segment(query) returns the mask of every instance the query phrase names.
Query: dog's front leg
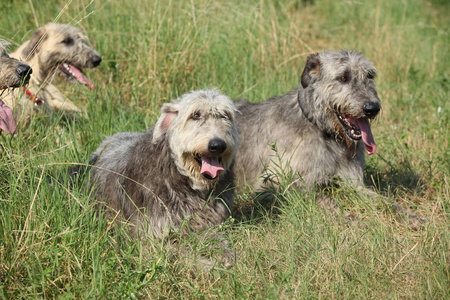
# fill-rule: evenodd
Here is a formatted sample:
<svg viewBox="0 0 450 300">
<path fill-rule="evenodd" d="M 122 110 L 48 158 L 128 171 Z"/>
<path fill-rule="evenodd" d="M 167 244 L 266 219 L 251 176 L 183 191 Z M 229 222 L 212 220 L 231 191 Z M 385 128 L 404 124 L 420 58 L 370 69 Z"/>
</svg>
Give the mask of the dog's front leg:
<svg viewBox="0 0 450 300">
<path fill-rule="evenodd" d="M 400 221 L 407 223 L 410 228 L 414 230 L 418 230 L 424 227 L 429 221 L 426 219 L 411 212 L 407 209 L 397 202 L 379 194 L 371 189 L 361 185 L 357 186 L 357 190 L 372 198 L 380 200 L 381 199 L 390 204 L 393 212 L 394 212 L 396 218 Z"/>
</svg>

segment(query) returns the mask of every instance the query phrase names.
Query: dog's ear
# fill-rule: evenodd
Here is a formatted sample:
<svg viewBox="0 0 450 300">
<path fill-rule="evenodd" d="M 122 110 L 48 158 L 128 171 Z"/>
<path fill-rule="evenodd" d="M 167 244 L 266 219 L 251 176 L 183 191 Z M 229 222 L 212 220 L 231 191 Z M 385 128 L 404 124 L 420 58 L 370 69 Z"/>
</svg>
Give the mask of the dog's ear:
<svg viewBox="0 0 450 300">
<path fill-rule="evenodd" d="M 31 38 L 28 43 L 22 51 L 23 58 L 25 59 L 29 59 L 33 57 L 39 50 L 40 48 L 40 44 L 48 38 L 48 34 L 47 36 L 46 31 L 44 28 L 41 28 L 35 32 Z"/>
<path fill-rule="evenodd" d="M 162 108 L 161 111 L 161 115 L 156 124 L 154 129 L 153 136 L 153 143 L 156 143 L 160 141 L 164 137 L 166 133 L 173 121 L 178 115 L 179 107 L 176 103 L 165 103 Z"/>
<path fill-rule="evenodd" d="M 303 88 L 305 88 L 310 84 L 312 76 L 321 74 L 320 73 L 321 64 L 320 62 L 318 53 L 314 54 L 313 54 L 308 57 L 306 62 L 305 67 L 301 76 L 301 84 Z"/>
</svg>

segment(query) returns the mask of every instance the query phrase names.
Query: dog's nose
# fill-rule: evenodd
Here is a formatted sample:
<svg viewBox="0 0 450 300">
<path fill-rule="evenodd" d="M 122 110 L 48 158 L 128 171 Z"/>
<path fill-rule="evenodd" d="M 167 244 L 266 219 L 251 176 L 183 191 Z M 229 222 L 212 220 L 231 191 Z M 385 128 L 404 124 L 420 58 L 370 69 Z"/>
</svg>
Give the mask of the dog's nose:
<svg viewBox="0 0 450 300">
<path fill-rule="evenodd" d="M 99 55 L 94 55 L 91 60 L 91 62 L 93 66 L 94 67 L 98 66 L 101 63 L 102 59 Z"/>
<path fill-rule="evenodd" d="M 222 153 L 226 150 L 227 146 L 225 142 L 221 139 L 214 139 L 210 141 L 208 145 L 208 150 L 212 153 Z"/>
<path fill-rule="evenodd" d="M 30 66 L 25 64 L 21 64 L 16 68 L 16 72 L 19 77 L 23 80 L 24 79 L 29 79 L 30 76 L 32 72 L 32 70 Z"/>
<path fill-rule="evenodd" d="M 371 118 L 376 116 L 380 110 L 381 108 L 380 104 L 376 102 L 370 102 L 366 104 L 365 104 L 363 108 L 364 113 L 367 117 Z"/>
</svg>

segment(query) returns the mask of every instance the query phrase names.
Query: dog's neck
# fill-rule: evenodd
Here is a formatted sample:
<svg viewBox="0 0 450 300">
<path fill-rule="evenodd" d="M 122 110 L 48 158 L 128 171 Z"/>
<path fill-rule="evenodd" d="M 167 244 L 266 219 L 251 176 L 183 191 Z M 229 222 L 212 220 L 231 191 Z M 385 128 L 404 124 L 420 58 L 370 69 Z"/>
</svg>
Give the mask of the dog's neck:
<svg viewBox="0 0 450 300">
<path fill-rule="evenodd" d="M 203 183 L 198 182 L 190 176 L 189 171 L 187 171 L 180 158 L 176 155 L 173 152 L 168 139 L 166 135 L 166 137 L 155 144 L 155 147 L 160 156 L 157 161 L 160 169 L 164 169 L 171 176 L 168 176 L 167 180 L 172 182 L 172 186 L 177 186 L 180 191 L 184 190 L 188 190 L 191 194 L 193 193 L 197 195 L 201 198 L 206 199 L 213 189 L 215 185 L 206 185 Z M 150 132 L 151 136 L 153 136 L 153 132 Z"/>
<path fill-rule="evenodd" d="M 300 88 L 297 94 L 297 101 L 301 110 L 303 114 L 309 122 L 317 126 L 314 120 L 310 115 L 306 109 L 305 105 L 303 102 L 301 95 L 302 90 Z"/>
<path fill-rule="evenodd" d="M 53 83 L 55 75 L 53 74 L 49 74 L 46 76 L 41 75 L 43 74 L 37 74 L 35 77 L 33 73 L 32 79 L 31 77 L 30 81 L 30 85 L 32 85 L 36 86 L 40 89 L 43 89 L 48 85 Z"/>
<path fill-rule="evenodd" d="M 301 88 L 300 88 L 297 94 L 297 101 L 304 117 L 313 125 L 319 129 L 327 138 L 332 138 L 336 139 L 336 138 L 335 134 L 331 131 L 323 129 L 318 126 L 316 121 L 312 116 L 309 109 L 303 99 L 304 99 L 303 95 L 302 94 L 303 89 Z"/>
</svg>

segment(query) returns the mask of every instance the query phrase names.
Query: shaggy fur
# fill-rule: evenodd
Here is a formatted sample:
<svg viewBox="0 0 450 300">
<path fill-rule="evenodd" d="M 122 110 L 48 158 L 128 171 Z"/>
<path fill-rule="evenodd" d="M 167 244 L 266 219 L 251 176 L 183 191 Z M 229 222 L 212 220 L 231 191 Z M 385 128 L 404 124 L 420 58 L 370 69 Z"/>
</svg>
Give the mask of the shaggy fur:
<svg viewBox="0 0 450 300">
<path fill-rule="evenodd" d="M 9 57 L 4 46 L 4 42 L 0 40 L 0 91 L 9 88 L 16 88 L 25 85 L 29 82 L 32 71 L 29 65 L 16 59 Z M 0 134 L 2 130 L 8 133 L 13 133 L 16 128 L 16 124 L 12 112 L 11 108 L 6 105 L 1 99 L 0 102 Z"/>
<path fill-rule="evenodd" d="M 68 99 L 53 85 L 53 81 L 57 78 L 61 78 L 68 81 L 73 82 L 77 81 L 92 89 L 95 88 L 93 84 L 82 71 L 83 68 L 93 68 L 98 66 L 101 62 L 101 58 L 97 51 L 88 46 L 88 39 L 78 28 L 65 24 L 50 23 L 36 30 L 30 40 L 21 45 L 11 56 L 24 61 L 31 65 L 34 71 L 33 76 L 30 81 L 30 85 L 28 89 L 34 97 L 38 97 L 39 101 L 32 101 L 29 96 L 25 95 L 22 91 L 6 99 L 11 107 L 14 107 L 16 116 L 27 116 L 33 111 L 44 111 L 48 112 L 61 110 L 70 113 L 74 113 L 82 111 L 77 106 Z"/>
<path fill-rule="evenodd" d="M 216 90 L 208 90 L 189 93 L 169 103 L 163 105 L 160 117 L 155 126 L 144 132 L 122 132 L 106 138 L 92 156 L 90 161 L 95 162 L 90 181 L 96 185 L 96 199 L 104 201 L 107 206 L 119 212 L 135 226 L 134 235 L 163 238 L 172 230 L 179 231 L 183 234 L 200 231 L 224 222 L 229 215 L 233 203 L 234 185 L 233 161 L 239 141 L 239 137 L 235 121 L 235 108 L 231 100 Z"/>
<path fill-rule="evenodd" d="M 270 145 L 276 142 L 276 147 L 282 158 L 282 165 L 290 167 L 296 173 L 301 176 L 294 185 L 301 188 L 308 187 L 320 188 L 339 178 L 350 185 L 374 196 L 375 192 L 365 188 L 363 183 L 364 151 L 370 155 L 375 153 L 376 145 L 371 132 L 369 119 L 375 118 L 381 108 L 380 101 L 375 88 L 376 71 L 372 64 L 357 51 L 325 52 L 309 55 L 301 79 L 301 86 L 282 96 L 276 97 L 268 101 L 254 104 L 246 102 L 237 103 L 237 109 L 242 113 L 238 115 L 238 124 L 242 141 L 237 153 L 235 170 L 239 184 L 247 183 L 256 190 L 269 187 L 272 183 L 263 171 L 275 167 L 273 163 L 274 153 Z M 331 197 L 321 196 L 317 199 L 320 205 L 337 213 L 339 206 Z M 418 217 L 409 213 L 395 202 L 392 208 L 401 215 L 408 217 L 413 226 L 419 221 Z"/>
</svg>

